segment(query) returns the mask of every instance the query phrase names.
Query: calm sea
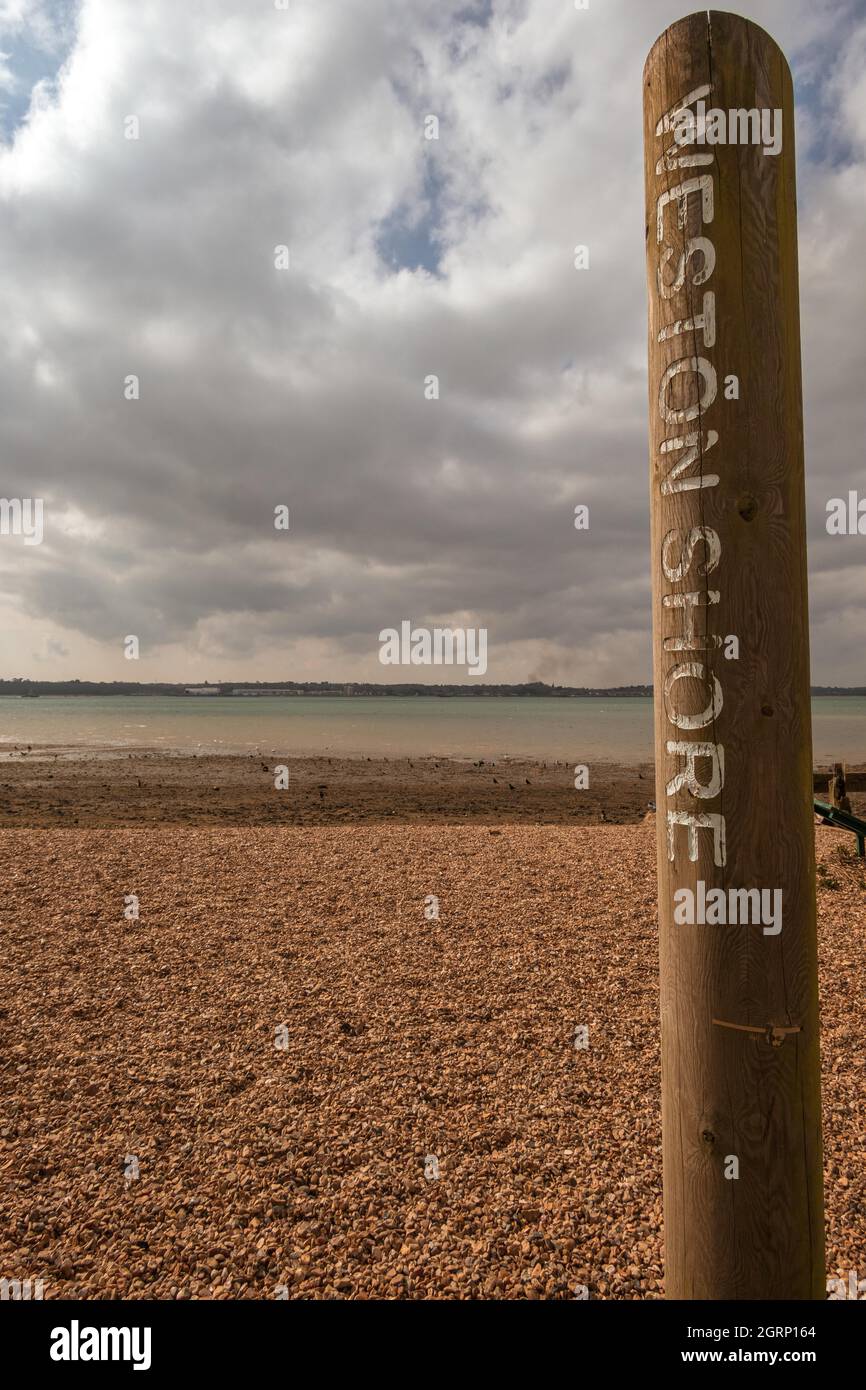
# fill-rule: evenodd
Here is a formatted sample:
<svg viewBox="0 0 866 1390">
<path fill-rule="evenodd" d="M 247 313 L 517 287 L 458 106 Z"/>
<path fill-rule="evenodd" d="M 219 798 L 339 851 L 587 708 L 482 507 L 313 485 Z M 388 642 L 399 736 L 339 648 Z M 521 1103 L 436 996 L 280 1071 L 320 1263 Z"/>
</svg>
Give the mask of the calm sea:
<svg viewBox="0 0 866 1390">
<path fill-rule="evenodd" d="M 146 748 L 203 752 L 258 751 L 285 755 L 406 756 L 434 755 L 476 759 L 508 756 L 572 760 L 601 759 L 631 763 L 652 761 L 652 700 L 635 698 L 453 697 L 244 697 L 44 696 L 36 699 L 0 697 L 0 744 L 52 745 L 67 748 Z M 813 700 L 813 737 L 816 762 L 866 763 L 866 698 L 844 697 Z"/>
</svg>

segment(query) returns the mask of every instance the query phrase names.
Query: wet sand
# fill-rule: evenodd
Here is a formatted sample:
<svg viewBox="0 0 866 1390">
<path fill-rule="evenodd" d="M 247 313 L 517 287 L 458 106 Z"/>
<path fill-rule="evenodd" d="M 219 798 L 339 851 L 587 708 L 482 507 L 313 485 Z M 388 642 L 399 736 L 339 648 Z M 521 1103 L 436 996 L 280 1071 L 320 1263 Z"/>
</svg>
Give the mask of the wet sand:
<svg viewBox="0 0 866 1390">
<path fill-rule="evenodd" d="M 364 823 L 512 823 L 573 824 L 601 822 L 636 823 L 643 818 L 655 796 L 651 766 L 633 769 L 598 763 L 589 768 L 589 788 L 575 791 L 573 764 L 516 760 L 467 762 L 430 758 L 392 759 L 298 758 L 280 764 L 257 755 L 171 756 L 146 750 L 109 756 L 57 754 L 24 748 L 0 763 L 0 826 L 57 826 L 102 827 L 137 824 L 208 825 L 316 825 Z M 275 768 L 288 768 L 288 786 L 277 790 Z"/>
<path fill-rule="evenodd" d="M 131 751 L 19 748 L 6 749 L 0 765 L 0 827 L 105 827 L 125 825 L 193 825 L 487 824 L 636 824 L 644 818 L 656 798 L 652 765 L 633 767 L 597 762 L 589 767 L 589 787 L 577 791 L 573 763 L 519 760 L 463 761 L 428 757 L 407 759 L 296 758 L 287 761 L 288 786 L 275 788 L 277 762 L 258 755 L 193 756 L 142 749 Z M 849 787 L 854 811 L 866 816 L 866 771 L 849 773 Z M 826 795 L 828 770 L 814 776 L 818 795 Z"/>
</svg>

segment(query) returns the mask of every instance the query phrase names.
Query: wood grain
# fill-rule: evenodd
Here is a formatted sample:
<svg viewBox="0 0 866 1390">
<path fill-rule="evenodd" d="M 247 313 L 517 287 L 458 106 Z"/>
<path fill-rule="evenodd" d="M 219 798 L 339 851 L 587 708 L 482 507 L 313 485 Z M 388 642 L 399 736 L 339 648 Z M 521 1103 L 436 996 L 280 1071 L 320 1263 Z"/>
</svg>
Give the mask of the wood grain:
<svg viewBox="0 0 866 1390">
<path fill-rule="evenodd" d="M 825 1297 L 808 627 L 792 82 L 784 56 L 764 30 L 736 15 L 704 10 L 669 27 L 652 48 L 644 72 L 647 275 L 649 299 L 649 394 L 662 1032 L 666 1295 L 686 1299 L 820 1299 Z M 657 123 L 679 100 L 708 84 L 707 108 L 768 108 L 782 111 L 782 152 L 766 155 L 761 144 L 675 145 L 672 134 L 656 135 Z M 673 915 L 675 891 L 710 887 L 782 890 L 782 930 L 766 936 L 761 925 L 677 925 Z M 724 751 L 724 780 L 716 795 L 700 798 L 687 785 L 668 791 L 687 761 L 667 743 L 700 740 Z M 711 831 L 697 830 L 698 859 L 688 859 L 686 827 L 674 826 L 674 858 L 669 858 L 667 811 L 723 817 L 725 862 L 715 863 Z M 684 473 L 706 485 L 665 493 L 661 486 L 682 451 L 662 452 L 662 443 L 689 431 L 699 434 L 698 458 Z M 677 729 L 661 694 L 675 665 L 699 663 L 701 673 L 676 680 L 668 703 L 675 717 L 703 712 L 714 687 L 722 707 L 702 729 Z M 704 283 L 693 283 L 709 265 L 701 250 L 689 259 L 682 287 L 664 298 L 656 275 L 666 248 L 672 248 L 661 282 L 668 290 L 690 237 L 710 240 L 716 261 Z M 668 533 L 668 572 L 675 571 L 685 537 L 698 527 L 714 533 L 720 548 L 716 567 L 701 575 L 710 544 L 700 539 L 681 579 L 664 574 L 662 547 Z M 683 370 L 668 384 L 665 408 L 695 415 L 681 424 L 663 418 L 659 387 L 672 363 L 701 358 L 716 371 L 717 389 L 712 397 L 704 374 Z M 699 190 L 685 198 L 682 227 L 675 203 L 663 202 L 659 241 L 659 200 L 686 179 L 711 176 L 712 221 Z M 698 327 L 658 340 L 664 327 L 700 315 L 707 291 L 715 295 L 715 339 Z M 663 605 L 663 597 L 698 592 L 694 631 L 683 650 L 670 650 L 671 640 L 685 633 L 683 609 Z M 799 1027 L 778 1046 L 741 1027 Z M 711 155 L 706 165 L 676 167 L 681 155 Z M 695 761 L 698 782 L 710 782 L 711 758 Z M 739 659 L 724 656 L 729 633 L 739 637 Z M 739 380 L 739 399 L 726 399 L 725 379 Z M 739 1178 L 725 1177 L 731 1154 L 739 1160 Z"/>
</svg>

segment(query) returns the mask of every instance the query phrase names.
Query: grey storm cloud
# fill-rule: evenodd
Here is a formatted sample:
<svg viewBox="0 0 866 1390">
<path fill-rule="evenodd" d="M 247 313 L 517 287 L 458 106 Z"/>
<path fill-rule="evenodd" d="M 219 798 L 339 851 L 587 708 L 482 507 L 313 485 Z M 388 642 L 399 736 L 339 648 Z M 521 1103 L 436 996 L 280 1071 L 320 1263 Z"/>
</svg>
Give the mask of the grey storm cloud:
<svg viewBox="0 0 866 1390">
<path fill-rule="evenodd" d="M 295 661 L 309 678 L 379 678 L 377 632 L 406 618 L 480 624 L 490 629 L 490 679 L 542 677 L 588 684 L 648 680 L 650 664 L 641 71 L 650 43 L 678 15 L 659 0 L 609 0 L 579 12 L 568 1 L 298 0 L 286 11 L 263 5 L 85 0 L 33 6 L 31 32 L 18 4 L 0 6 L 0 43 L 21 113 L 0 150 L 0 244 L 5 310 L 0 326 L 3 495 L 46 498 L 45 543 L 34 548 L 0 546 L 0 633 L 25 638 L 23 654 L 6 652 L 3 675 L 27 666 L 28 641 L 42 675 L 116 675 L 122 636 L 136 632 L 151 655 L 147 676 L 182 679 L 189 673 L 281 677 Z M 863 484 L 866 277 L 858 267 L 866 220 L 866 18 L 858 4 L 755 0 L 738 8 L 771 31 L 789 55 L 797 79 L 801 281 L 815 679 L 863 681 L 852 632 L 866 619 L 861 542 L 825 534 L 825 502 Z M 574 532 L 575 504 L 590 505 L 590 531 Z M 573 269 L 575 244 L 590 246 L 590 271 Z M 291 507 L 291 531 L 274 531 L 276 505 Z M 54 58 L 49 77 L 29 59 L 34 49 Z M 140 400 L 124 400 L 124 378 L 139 377 Z M 438 116 L 439 140 L 424 139 L 424 119 Z M 439 400 L 424 399 L 427 376 L 439 377 Z M 139 139 L 123 138 L 128 115 L 140 120 Z M 274 267 L 279 245 L 289 247 L 289 270 Z M 31 72 L 29 108 L 19 92 Z"/>
</svg>

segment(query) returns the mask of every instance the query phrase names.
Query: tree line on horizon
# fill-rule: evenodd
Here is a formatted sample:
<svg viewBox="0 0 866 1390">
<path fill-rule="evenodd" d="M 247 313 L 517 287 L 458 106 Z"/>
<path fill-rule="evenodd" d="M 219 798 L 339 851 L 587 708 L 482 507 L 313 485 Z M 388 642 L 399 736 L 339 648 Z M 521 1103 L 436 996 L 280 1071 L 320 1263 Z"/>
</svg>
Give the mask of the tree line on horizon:
<svg viewBox="0 0 866 1390">
<path fill-rule="evenodd" d="M 653 685 L 633 685 L 599 688 L 560 686 L 538 681 L 515 684 L 439 684 L 405 683 L 260 681 L 256 682 L 205 682 L 195 685 L 179 682 L 143 682 L 64 680 L 46 681 L 18 677 L 0 680 L 0 695 L 27 697 L 46 695 L 171 695 L 194 697 L 195 691 L 206 691 L 210 694 L 230 697 L 237 691 L 263 693 L 290 692 L 294 695 L 375 696 L 428 696 L 451 697 L 476 696 L 541 696 L 561 698 L 602 698 L 623 697 L 650 698 L 653 693 Z M 866 687 L 812 686 L 812 696 L 866 696 Z"/>
</svg>

